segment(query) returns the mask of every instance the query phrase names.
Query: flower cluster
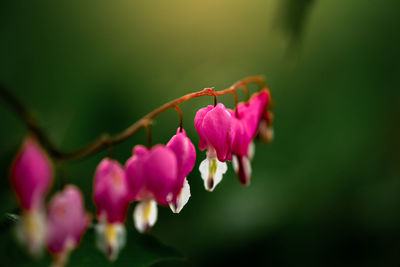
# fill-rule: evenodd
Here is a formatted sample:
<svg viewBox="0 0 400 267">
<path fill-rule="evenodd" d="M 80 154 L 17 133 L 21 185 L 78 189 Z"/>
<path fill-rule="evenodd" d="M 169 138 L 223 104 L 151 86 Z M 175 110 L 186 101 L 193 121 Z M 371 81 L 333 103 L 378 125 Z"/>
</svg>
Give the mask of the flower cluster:
<svg viewBox="0 0 400 267">
<path fill-rule="evenodd" d="M 97 209 L 96 215 L 98 222 L 95 226 L 97 247 L 106 254 L 110 260 L 115 260 L 126 242 L 125 220 L 129 205 L 134 202 L 138 202 L 133 210 L 133 219 L 135 227 L 140 233 L 148 232 L 156 223 L 158 215 L 158 206 L 169 206 L 173 213 L 179 213 L 188 201 L 191 195 L 187 177 L 194 167 L 196 159 L 195 147 L 181 126 L 166 145 L 159 144 L 152 147 L 137 145 L 133 148 L 132 155 L 126 162 L 124 166 L 112 158 L 104 158 L 98 165 L 94 173 L 93 188 L 93 199 Z M 45 152 L 34 138 L 28 137 L 14 160 L 11 170 L 11 182 L 23 211 L 18 227 L 20 239 L 32 254 L 39 254 L 42 247 L 46 246 L 54 256 L 56 265 L 64 265 L 71 250 L 77 247 L 83 234 L 90 223 L 90 217 L 85 211 L 82 194 L 76 186 L 68 185 L 61 191 L 54 195 L 45 210 L 45 198 L 53 178 L 52 164 Z M 237 103 L 234 110 L 227 108 L 221 103 L 201 108 L 195 116 L 194 125 L 199 137 L 199 150 L 207 149 L 206 159 L 201 162 L 199 169 L 206 190 L 211 191 L 221 182 L 223 174 L 227 171 L 227 161 L 231 161 L 241 184 L 249 185 L 251 177 L 251 160 L 254 154 L 253 138 L 258 137 L 270 143 L 273 136 L 272 123 L 272 114 L 269 109 L 270 95 L 266 88 L 252 95 L 248 101 Z"/>
<path fill-rule="evenodd" d="M 149 149 L 141 145 L 133 147 L 133 154 L 127 161 L 124 168 L 117 162 L 108 158 L 102 160 L 96 170 L 94 182 L 94 200 L 98 209 L 97 214 L 99 223 L 96 227 L 98 247 L 107 254 L 110 260 L 114 260 L 125 243 L 125 233 L 124 222 L 129 203 L 139 201 L 134 210 L 133 217 L 136 229 L 141 233 L 146 232 L 157 222 L 157 205 L 170 206 L 173 213 L 179 213 L 190 197 L 190 188 L 186 178 L 194 166 L 196 157 L 195 148 L 183 129 L 178 129 L 177 134 L 173 136 L 167 145 L 157 145 Z"/>
<path fill-rule="evenodd" d="M 270 120 L 264 123 L 264 114 L 271 114 L 267 109 L 270 97 L 268 90 L 264 89 L 258 93 L 254 94 L 248 102 L 244 103 L 238 103 L 235 111 L 227 108 L 221 103 L 203 108 L 198 111 L 195 118 L 195 127 L 200 137 L 199 148 L 202 150 L 207 149 L 207 158 L 201 163 L 199 168 L 206 190 L 213 191 L 215 187 L 221 180 L 223 175 L 227 170 L 227 166 L 226 161 L 233 161 L 233 166 L 238 175 L 240 182 L 244 185 L 250 184 L 251 170 L 250 161 L 254 154 L 254 146 L 252 141 L 261 125 L 262 127 L 259 132 L 262 136 L 268 135 L 265 131 L 272 131 Z"/>
<path fill-rule="evenodd" d="M 79 189 L 72 185 L 65 186 L 64 190 L 55 194 L 50 201 L 46 211 L 44 200 L 49 189 L 53 178 L 52 164 L 47 155 L 40 147 L 38 143 L 34 138 L 29 136 L 25 140 L 12 165 L 10 174 L 11 182 L 21 206 L 22 210 L 22 214 L 17 226 L 17 236 L 21 243 L 25 244 L 32 255 L 37 256 L 41 254 L 43 248 L 47 246 L 48 250 L 54 255 L 56 265 L 60 266 L 64 265 L 68 257 L 69 252 L 77 247 L 82 236 L 90 221 L 89 217 L 84 208 L 83 198 Z"/>
</svg>

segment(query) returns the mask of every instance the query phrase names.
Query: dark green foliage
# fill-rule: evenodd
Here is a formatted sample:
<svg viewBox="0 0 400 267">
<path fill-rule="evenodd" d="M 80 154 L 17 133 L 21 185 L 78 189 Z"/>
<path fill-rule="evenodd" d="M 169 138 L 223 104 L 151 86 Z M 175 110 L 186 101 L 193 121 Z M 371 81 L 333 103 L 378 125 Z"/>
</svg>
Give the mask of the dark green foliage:
<svg viewBox="0 0 400 267">
<path fill-rule="evenodd" d="M 84 236 L 78 249 L 71 253 L 68 266 L 148 266 L 154 263 L 169 260 L 183 260 L 182 255 L 175 250 L 162 244 L 150 235 L 142 235 L 137 233 L 130 224 L 127 237 L 128 242 L 125 247 L 121 252 L 117 261 L 113 262 L 109 262 L 105 256 L 95 247 L 95 234 L 93 229 L 89 229 Z M 0 244 L 0 255 L 2 262 L 6 266 L 49 266 L 52 260 L 51 256 L 47 253 L 38 259 L 32 259 L 16 241 L 14 233 L 14 223 L 8 219 L 4 219 L 0 234 L 1 241 Z"/>
</svg>

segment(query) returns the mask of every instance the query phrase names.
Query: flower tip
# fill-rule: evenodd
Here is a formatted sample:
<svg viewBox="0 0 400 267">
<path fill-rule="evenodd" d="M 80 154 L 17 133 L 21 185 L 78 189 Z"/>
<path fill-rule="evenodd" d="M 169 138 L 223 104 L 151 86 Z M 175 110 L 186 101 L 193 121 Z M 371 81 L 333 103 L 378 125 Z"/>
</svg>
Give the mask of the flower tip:
<svg viewBox="0 0 400 267">
<path fill-rule="evenodd" d="M 187 203 L 190 197 L 191 197 L 190 188 L 189 184 L 186 178 L 185 177 L 183 186 L 182 188 L 178 194 L 177 198 L 176 196 L 176 201 L 168 203 L 173 213 L 180 213 L 180 212 Z"/>
<path fill-rule="evenodd" d="M 116 260 L 121 249 L 125 246 L 126 240 L 126 231 L 124 225 L 120 223 L 109 223 L 102 221 L 95 226 L 96 234 L 96 244 L 99 249 L 106 254 L 109 261 L 114 261 Z"/>
<path fill-rule="evenodd" d="M 209 179 L 208 178 L 207 183 L 206 189 L 209 191 L 213 191 L 214 187 L 214 179 Z"/>
<path fill-rule="evenodd" d="M 37 210 L 24 211 L 18 221 L 16 229 L 16 236 L 18 241 L 27 248 L 27 252 L 34 258 L 39 258 L 43 254 L 43 250 L 45 246 L 46 240 L 46 217 L 45 213 L 42 208 Z"/>
<path fill-rule="evenodd" d="M 258 137 L 263 141 L 268 144 L 272 142 L 274 138 L 274 129 L 272 125 L 265 121 L 261 121 L 259 126 Z"/>
<path fill-rule="evenodd" d="M 207 156 L 207 158 L 201 162 L 199 168 L 201 175 L 201 176 L 204 181 L 204 186 L 207 191 L 212 192 L 219 183 L 221 182 L 223 174 L 225 174 L 227 170 L 227 166 L 226 162 L 222 162 L 218 160 L 215 156 L 210 156 L 212 157 Z"/>
<path fill-rule="evenodd" d="M 232 160 L 233 167 L 236 173 L 238 174 L 238 178 L 241 185 L 245 186 L 249 186 L 250 185 L 251 175 L 251 171 L 252 173 L 250 161 L 246 156 L 233 156 L 233 162 Z"/>
<path fill-rule="evenodd" d="M 239 181 L 242 186 L 246 187 L 250 186 L 250 180 L 252 179 L 240 178 L 239 177 Z"/>
</svg>

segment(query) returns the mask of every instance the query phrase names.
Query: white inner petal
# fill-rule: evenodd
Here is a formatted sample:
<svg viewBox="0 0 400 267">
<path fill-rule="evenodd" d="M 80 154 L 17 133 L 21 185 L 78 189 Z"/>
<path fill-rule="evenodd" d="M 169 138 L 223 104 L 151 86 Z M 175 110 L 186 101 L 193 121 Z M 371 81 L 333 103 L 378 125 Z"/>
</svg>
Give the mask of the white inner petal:
<svg viewBox="0 0 400 267">
<path fill-rule="evenodd" d="M 206 190 L 209 191 L 213 191 L 216 186 L 222 179 L 223 174 L 227 171 L 227 166 L 226 162 L 221 162 L 215 157 L 211 157 L 207 156 L 207 158 L 200 163 L 199 169 L 201 173 L 201 176 L 204 181 L 204 185 Z"/>
<path fill-rule="evenodd" d="M 145 199 L 147 200 L 143 200 L 137 204 L 134 210 L 133 217 L 134 223 L 137 230 L 141 233 L 143 233 L 150 230 L 150 229 L 155 223 L 157 219 L 158 212 L 157 207 L 157 202 L 153 199 Z"/>
<path fill-rule="evenodd" d="M 37 257 L 41 255 L 45 244 L 46 230 L 45 213 L 42 208 L 36 210 L 28 211 L 23 213 L 18 223 L 17 228 L 17 238 L 23 245 L 27 246 L 29 253 L 33 256 Z"/>
<path fill-rule="evenodd" d="M 249 144 L 247 154 L 247 156 L 250 161 L 253 159 L 255 152 L 255 145 L 253 141 Z"/>
<path fill-rule="evenodd" d="M 264 120 L 260 122 L 259 131 L 260 135 L 267 143 L 271 142 L 274 138 L 274 127 L 273 129 L 272 125 L 268 125 L 266 121 Z"/>
<path fill-rule="evenodd" d="M 237 173 L 239 169 L 239 165 L 238 158 L 234 155 L 232 155 L 232 165 L 235 172 Z"/>
<path fill-rule="evenodd" d="M 243 157 L 242 160 L 244 171 L 246 177 L 248 182 L 247 185 L 251 184 L 250 183 L 250 179 L 252 171 L 250 160 L 246 157 Z"/>
<path fill-rule="evenodd" d="M 174 213 L 179 213 L 186 204 L 188 201 L 191 195 L 190 192 L 190 187 L 188 182 L 186 178 L 184 180 L 184 184 L 181 190 L 178 195 L 176 203 L 170 203 L 169 205 L 171 209 Z"/>
<path fill-rule="evenodd" d="M 274 128 L 271 126 L 270 126 L 268 131 L 267 132 L 269 140 L 272 141 L 274 138 Z"/>
<path fill-rule="evenodd" d="M 106 254 L 111 261 L 115 260 L 118 255 L 120 250 L 125 246 L 126 240 L 126 233 L 125 226 L 121 223 L 109 223 L 105 221 L 101 221 L 95 226 L 96 236 L 96 245 L 100 250 Z"/>
<path fill-rule="evenodd" d="M 214 188 L 217 184 L 219 184 L 222 179 L 223 174 L 225 174 L 227 170 L 227 166 L 226 162 L 221 162 L 216 159 L 215 159 L 217 162 L 217 170 L 215 176 Z"/>
<path fill-rule="evenodd" d="M 106 239 L 105 234 L 105 223 L 103 222 L 99 222 L 99 223 L 95 225 L 95 229 L 96 237 L 95 242 L 96 240 L 96 247 L 103 252 L 106 253 L 107 247 Z"/>
</svg>

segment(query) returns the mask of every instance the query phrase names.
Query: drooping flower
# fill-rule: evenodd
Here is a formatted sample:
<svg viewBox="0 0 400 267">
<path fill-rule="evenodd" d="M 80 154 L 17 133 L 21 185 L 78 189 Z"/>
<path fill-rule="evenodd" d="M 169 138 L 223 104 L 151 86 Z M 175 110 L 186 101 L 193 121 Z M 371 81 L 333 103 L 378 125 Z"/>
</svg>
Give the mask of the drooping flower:
<svg viewBox="0 0 400 267">
<path fill-rule="evenodd" d="M 148 149 L 141 145 L 134 146 L 133 155 L 127 162 L 125 166 L 130 192 L 130 199 L 133 201 L 141 201 L 135 206 L 133 217 L 135 226 L 138 231 L 142 233 L 147 231 L 156 223 L 158 214 L 157 203 L 161 205 L 169 205 L 174 213 L 179 213 L 190 197 L 190 187 L 186 177 L 194 167 L 196 155 L 194 145 L 188 137 L 183 129 L 178 129 L 177 134 L 173 136 L 166 146 L 157 145 L 150 149 Z"/>
<path fill-rule="evenodd" d="M 196 152 L 193 144 L 187 136 L 185 131 L 178 129 L 177 134 L 173 136 L 166 146 L 157 145 L 150 149 L 148 149 L 141 145 L 134 146 L 133 155 L 126 163 L 125 168 L 128 180 L 132 201 L 141 201 L 136 206 L 133 215 L 133 219 L 137 230 L 142 233 L 148 231 L 156 223 L 158 214 L 157 203 L 164 206 L 169 205 L 174 213 L 178 213 L 188 201 L 190 196 L 190 188 L 186 178 L 189 173 L 193 168 L 196 158 Z"/>
<path fill-rule="evenodd" d="M 169 203 L 170 207 L 174 213 L 179 213 L 183 207 L 188 201 L 190 197 L 190 188 L 189 184 L 187 180 L 187 175 L 190 173 L 194 166 L 196 157 L 195 147 L 191 141 L 187 136 L 185 131 L 182 129 L 178 129 L 177 134 L 173 136 L 169 142 L 167 143 L 166 147 L 171 149 L 174 153 L 176 157 L 177 161 L 177 180 L 173 189 L 172 194 L 172 198 Z"/>
<path fill-rule="evenodd" d="M 55 257 L 54 266 L 64 266 L 66 263 L 70 252 L 77 247 L 83 234 L 87 227 L 90 220 L 89 216 L 85 211 L 84 203 L 82 195 L 80 191 L 75 185 L 67 185 L 64 190 L 54 195 L 49 204 L 47 216 L 47 225 L 48 229 L 47 238 L 47 246 L 49 250 Z"/>
<path fill-rule="evenodd" d="M 127 162 L 125 166 L 129 186 L 131 194 L 131 200 L 141 201 L 135 206 L 133 217 L 135 226 L 138 231 L 142 233 L 148 231 L 155 224 L 158 215 L 157 204 L 164 205 L 169 205 L 170 195 L 174 190 L 178 180 L 177 173 L 177 162 L 175 154 L 172 150 L 161 145 L 155 145 L 152 149 L 148 149 L 141 145 L 136 145 L 133 150 L 133 156 Z"/>
<path fill-rule="evenodd" d="M 218 103 L 215 107 L 210 105 L 208 107 L 200 109 L 196 114 L 194 121 L 196 130 L 200 137 L 199 146 L 200 150 L 207 149 L 207 158 L 202 161 L 199 168 L 206 190 L 213 191 L 215 187 L 222 179 L 222 175 L 226 172 L 227 168 L 226 161 L 232 160 L 231 150 L 234 137 L 233 134 L 233 116 L 225 107 L 222 103 Z"/>
<path fill-rule="evenodd" d="M 254 154 L 254 145 L 252 141 L 256 134 L 259 127 L 260 120 L 267 105 L 269 100 L 269 92 L 265 89 L 259 92 L 254 94 L 248 102 L 244 103 L 242 102 L 238 104 L 236 112 L 230 109 L 230 112 L 234 118 L 233 126 L 234 138 L 232 147 L 233 161 L 232 161 L 234 169 L 237 173 L 241 184 L 246 185 L 250 184 L 251 172 L 251 166 L 250 162 Z"/>
<path fill-rule="evenodd" d="M 47 155 L 34 138 L 29 136 L 25 139 L 21 148 L 13 162 L 10 173 L 11 183 L 22 208 L 22 215 L 17 228 L 17 237 L 23 244 L 27 246 L 28 250 L 31 254 L 36 256 L 40 254 L 45 243 L 45 214 L 43 205 L 44 199 L 51 185 L 53 174 L 52 165 Z"/>
<path fill-rule="evenodd" d="M 126 238 L 126 233 L 124 225 L 124 221 L 129 204 L 129 191 L 126 176 L 123 168 L 117 161 L 107 158 L 106 158 L 101 161 L 96 170 L 94 180 L 94 201 L 97 207 L 97 217 L 99 222 L 96 226 L 96 243 L 99 249 L 103 251 L 107 255 L 110 260 L 115 260 L 119 252 L 125 244 Z"/>
</svg>

